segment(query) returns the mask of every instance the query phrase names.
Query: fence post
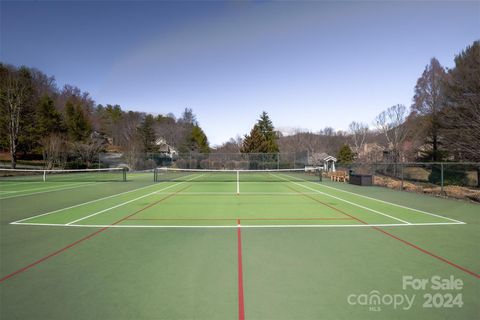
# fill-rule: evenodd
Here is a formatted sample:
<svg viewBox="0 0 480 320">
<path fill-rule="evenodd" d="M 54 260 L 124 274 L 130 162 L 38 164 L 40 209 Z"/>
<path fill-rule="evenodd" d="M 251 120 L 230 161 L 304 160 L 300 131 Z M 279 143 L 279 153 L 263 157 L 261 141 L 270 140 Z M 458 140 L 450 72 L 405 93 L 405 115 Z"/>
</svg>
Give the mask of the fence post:
<svg viewBox="0 0 480 320">
<path fill-rule="evenodd" d="M 297 168 L 296 167 L 296 154 L 297 153 L 293 152 L 293 169 Z"/>
<path fill-rule="evenodd" d="M 439 164 L 441 165 L 441 193 L 443 196 L 444 190 L 444 168 L 443 163 Z"/>
<path fill-rule="evenodd" d="M 404 164 L 402 163 L 400 164 L 401 168 L 400 167 L 401 171 L 401 189 L 403 192 L 404 188 Z"/>
<path fill-rule="evenodd" d="M 280 153 L 277 153 L 277 170 L 280 169 Z"/>
</svg>

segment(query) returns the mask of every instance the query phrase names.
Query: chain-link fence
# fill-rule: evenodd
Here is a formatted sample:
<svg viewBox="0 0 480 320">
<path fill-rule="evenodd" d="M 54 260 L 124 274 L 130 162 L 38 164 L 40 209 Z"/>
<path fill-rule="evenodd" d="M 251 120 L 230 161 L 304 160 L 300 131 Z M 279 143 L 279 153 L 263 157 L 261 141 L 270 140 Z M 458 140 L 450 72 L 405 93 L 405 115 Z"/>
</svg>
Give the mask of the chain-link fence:
<svg viewBox="0 0 480 320">
<path fill-rule="evenodd" d="M 288 153 L 251 153 L 247 154 L 241 153 L 213 153 L 205 154 L 204 153 L 181 153 L 172 155 L 159 153 L 144 153 L 140 154 L 128 153 L 104 153 L 99 155 L 98 167 L 113 167 L 126 166 L 133 170 L 141 170 L 152 169 L 156 167 L 173 167 L 187 169 L 285 169 L 302 168 L 308 165 L 308 152 Z"/>
<path fill-rule="evenodd" d="M 418 192 L 460 198 L 468 198 L 480 202 L 480 163 L 467 163 L 445 162 L 431 163 L 416 162 L 412 163 L 355 163 L 347 165 L 337 164 L 337 170 L 341 170 L 351 173 L 373 175 L 373 184 L 393 189 Z M 227 169 L 231 170 L 240 169 L 294 169 L 312 165 L 321 167 L 324 163 L 311 163 L 316 161 L 312 153 L 306 151 L 293 153 L 211 153 L 207 154 L 197 153 L 182 153 L 178 154 L 158 153 L 101 153 L 89 163 L 88 168 L 106 168 L 125 167 L 132 171 L 148 170 L 160 167 L 171 167 L 187 169 Z M 45 163 L 40 159 L 19 160 L 17 168 L 45 168 Z M 75 168 L 76 162 L 67 162 L 64 169 Z M 10 163 L 4 160 L 0 162 L 0 167 L 9 167 Z"/>
<path fill-rule="evenodd" d="M 350 173 L 372 175 L 374 185 L 386 187 L 398 190 L 411 191 L 442 196 L 447 196 L 464 199 L 466 198 L 471 200 L 480 202 L 480 163 L 469 163 L 440 162 L 436 163 L 357 163 L 346 165 L 338 165 L 336 170 L 343 170 Z"/>
</svg>

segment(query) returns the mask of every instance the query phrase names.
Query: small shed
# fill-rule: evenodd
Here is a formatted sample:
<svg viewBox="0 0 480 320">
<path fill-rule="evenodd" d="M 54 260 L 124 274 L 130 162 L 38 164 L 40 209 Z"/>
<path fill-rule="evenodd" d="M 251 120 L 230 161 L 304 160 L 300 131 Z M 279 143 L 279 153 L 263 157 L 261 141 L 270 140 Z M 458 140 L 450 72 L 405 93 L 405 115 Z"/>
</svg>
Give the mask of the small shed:
<svg viewBox="0 0 480 320">
<path fill-rule="evenodd" d="M 308 164 L 311 165 L 320 167 L 326 172 L 336 172 L 335 165 L 338 159 L 332 156 L 331 156 L 326 153 L 322 152 L 323 153 L 313 153 L 310 157 L 309 155 Z"/>
</svg>

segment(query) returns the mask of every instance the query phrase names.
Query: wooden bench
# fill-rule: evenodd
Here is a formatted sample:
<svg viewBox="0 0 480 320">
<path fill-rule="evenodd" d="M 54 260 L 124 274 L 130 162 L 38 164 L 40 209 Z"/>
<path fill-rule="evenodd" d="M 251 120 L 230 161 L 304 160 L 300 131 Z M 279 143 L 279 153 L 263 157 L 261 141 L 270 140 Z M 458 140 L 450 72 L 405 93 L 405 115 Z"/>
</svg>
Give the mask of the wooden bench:
<svg viewBox="0 0 480 320">
<path fill-rule="evenodd" d="M 342 182 L 347 182 L 348 180 L 348 176 L 347 172 L 343 171 L 335 171 L 337 172 L 332 172 L 330 173 L 330 177 L 331 181 Z"/>
</svg>

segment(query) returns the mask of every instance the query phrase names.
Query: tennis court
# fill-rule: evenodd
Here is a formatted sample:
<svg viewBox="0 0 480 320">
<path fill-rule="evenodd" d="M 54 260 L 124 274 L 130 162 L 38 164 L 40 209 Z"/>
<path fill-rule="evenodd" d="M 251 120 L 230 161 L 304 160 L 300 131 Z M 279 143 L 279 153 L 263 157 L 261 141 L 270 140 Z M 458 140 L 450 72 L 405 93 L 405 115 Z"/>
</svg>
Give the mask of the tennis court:
<svg viewBox="0 0 480 320">
<path fill-rule="evenodd" d="M 0 180 L 1 230 L 1 317 L 29 319 L 408 319 L 478 318 L 480 311 L 480 232 L 479 205 L 374 187 L 363 187 L 321 180 L 315 174 L 299 170 L 245 171 L 153 171 L 130 173 L 112 171 L 84 173 L 61 173 L 51 180 L 45 172 Z M 433 278 L 458 285 L 451 287 L 433 288 Z M 421 289 L 410 284 L 409 279 L 427 279 L 427 286 Z"/>
</svg>

